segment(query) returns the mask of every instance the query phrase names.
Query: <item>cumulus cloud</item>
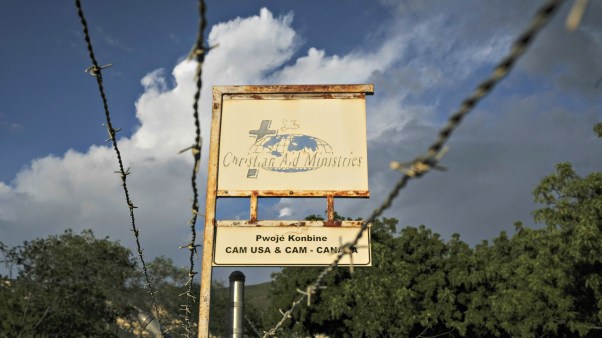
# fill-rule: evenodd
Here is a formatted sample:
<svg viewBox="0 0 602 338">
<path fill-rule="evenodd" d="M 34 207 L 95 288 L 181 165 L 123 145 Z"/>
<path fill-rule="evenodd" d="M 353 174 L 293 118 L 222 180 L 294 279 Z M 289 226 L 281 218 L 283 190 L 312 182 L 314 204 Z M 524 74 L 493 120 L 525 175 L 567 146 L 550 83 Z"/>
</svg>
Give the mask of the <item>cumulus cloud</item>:
<svg viewBox="0 0 602 338">
<path fill-rule="evenodd" d="M 169 75 L 165 70 L 153 70 L 140 81 L 145 91 L 136 102 L 136 116 L 140 124 L 132 136 L 118 138 L 119 145 L 126 167 L 131 167 L 133 173 L 128 176 L 128 186 L 133 202 L 138 208 L 135 212 L 146 254 L 152 256 L 162 254 L 174 257 L 183 257 L 177 246 L 187 243 L 190 234 L 186 224 L 189 218 L 192 194 L 189 184 L 192 161 L 190 154 L 178 155 L 178 151 L 192 144 L 194 140 L 192 113 L 195 62 L 181 61 Z M 118 168 L 112 147 L 94 145 L 84 152 L 70 150 L 60 156 L 49 156 L 33 160 L 29 166 L 20 172 L 10 184 L 0 182 L 0 236 L 5 243 L 15 244 L 23 240 L 59 232 L 68 227 L 78 230 L 92 227 L 100 236 L 109 235 L 129 246 L 133 243 L 128 212 L 119 177 L 113 173 Z M 219 48 L 213 49 L 206 59 L 201 109 L 203 136 L 208 140 L 210 113 L 210 87 L 214 84 L 260 83 L 263 75 L 289 58 L 296 47 L 296 35 L 290 26 L 292 16 L 275 17 L 265 8 L 258 15 L 247 18 L 240 18 L 214 26 L 209 35 L 210 42 L 219 41 Z M 204 163 L 198 185 L 203 187 L 206 177 Z M 209 149 L 205 143 L 204 153 Z"/>
<path fill-rule="evenodd" d="M 195 63 L 183 60 L 169 74 L 163 69 L 152 71 L 141 80 L 144 92 L 136 103 L 136 116 L 140 124 L 131 136 L 119 138 L 119 145 L 126 167 L 132 167 L 132 175 L 128 176 L 128 184 L 133 202 L 137 206 L 136 215 L 147 254 L 166 254 L 177 257 L 177 246 L 186 242 L 189 235 L 186 225 L 189 215 L 191 193 L 188 179 L 192 162 L 190 156 L 178 155 L 177 151 L 190 145 L 194 139 L 192 124 L 192 105 Z M 34 235 L 42 237 L 68 227 L 76 229 L 91 228 L 101 235 L 110 235 L 128 245 L 132 245 L 128 213 L 118 175 L 113 173 L 117 168 L 114 151 L 110 146 L 91 146 L 86 152 L 68 151 L 60 156 L 49 156 L 32 161 L 29 167 L 20 172 L 10 185 L 3 183 L 0 187 L 0 208 L 1 236 L 7 243 L 16 243 Z M 310 49 L 309 57 L 303 57 L 293 66 L 278 70 L 298 48 L 299 38 L 291 27 L 292 14 L 275 18 L 268 9 L 261 9 L 258 15 L 247 18 L 239 18 L 215 25 L 209 35 L 209 44 L 220 44 L 208 54 L 204 68 L 204 85 L 201 106 L 202 134 L 207 140 L 209 134 L 210 102 L 210 87 L 214 84 L 268 83 L 286 78 L 295 83 L 294 73 L 302 73 L 303 69 L 322 76 L 313 80 L 323 83 L 342 74 L 350 74 L 358 67 L 368 70 L 355 76 L 348 76 L 342 82 L 364 82 L 373 70 L 384 70 L 394 59 L 393 48 L 387 44 L 378 52 L 340 58 Z M 292 208 L 286 207 L 277 212 L 282 216 L 292 216 Z M 202 165 L 200 186 L 204 186 L 206 171 Z M 232 211 L 230 217 L 243 217 L 244 213 Z M 208 148 L 205 141 L 203 153 L 207 153 Z M 331 70 L 321 74 L 324 69 Z"/>
<path fill-rule="evenodd" d="M 401 57 L 403 50 L 401 47 L 405 37 L 402 35 L 393 39 L 389 40 L 376 51 L 372 52 L 358 52 L 343 56 L 334 55 L 328 56 L 324 50 L 319 50 L 315 48 L 309 48 L 307 55 L 298 58 L 294 64 L 286 67 L 272 75 L 268 82 L 288 84 L 291 83 L 302 84 L 345 83 L 353 83 L 359 80 L 365 80 L 375 71 L 387 69 L 396 61 Z"/>
<path fill-rule="evenodd" d="M 293 18 L 292 14 L 277 18 L 266 8 L 262 8 L 258 16 L 247 18 L 239 18 L 223 23 L 218 24 L 213 27 L 208 37 L 209 45 L 216 46 L 207 57 L 206 77 L 216 84 L 235 84 L 256 83 L 262 79 L 265 75 L 289 60 L 298 47 L 299 38 L 291 27 Z"/>
<path fill-rule="evenodd" d="M 292 27 L 293 14 L 276 17 L 267 9 L 261 9 L 258 15 L 216 24 L 209 33 L 209 44 L 218 46 L 207 55 L 204 71 L 201 110 L 204 144 L 199 186 L 205 186 L 212 85 L 291 83 L 374 83 L 376 94 L 368 99 L 368 137 L 371 199 L 367 200 L 336 200 L 335 207 L 340 214 L 353 217 L 366 216 L 382 200 L 400 174 L 387 169 L 390 160 L 407 161 L 420 154 L 433 139 L 444 118 L 475 85 L 474 79 L 484 75 L 508 48 L 519 23 L 525 23 L 528 15 L 516 12 L 514 16 L 487 7 L 490 23 L 485 26 L 482 12 L 468 13 L 465 21 L 457 10 L 423 2 L 412 7 L 399 8 L 377 47 L 368 50 L 359 46 L 347 55 L 331 55 L 328 51 L 309 47 L 297 57 L 302 39 Z M 450 154 L 443 160 L 450 170 L 445 173 L 436 172 L 410 185 L 386 215 L 398 217 L 402 224 L 425 224 L 446 235 L 458 231 L 472 242 L 493 236 L 501 229 L 511 228 L 513 220 L 528 220 L 532 206 L 529 195 L 534 184 L 559 161 L 571 161 L 582 171 L 600 170 L 599 155 L 602 144 L 590 135 L 591 127 L 600 115 L 593 107 L 600 107 L 600 99 L 592 95 L 558 96 L 556 90 L 580 88 L 575 81 L 587 71 L 579 63 L 585 60 L 576 53 L 561 52 L 562 61 L 552 56 L 562 48 L 553 43 L 549 32 L 529 53 L 509 82 L 514 84 L 524 77 L 548 83 L 542 87 L 522 85 L 523 93 L 508 85 L 481 105 L 452 138 Z M 136 116 L 140 124 L 131 136 L 118 139 L 126 167 L 133 168 L 128 182 L 147 255 L 166 254 L 185 264 L 178 246 L 187 242 L 191 200 L 190 178 L 192 161 L 190 154 L 178 155 L 178 151 L 191 145 L 194 139 L 192 108 L 195 62 L 182 61 L 170 72 L 163 70 L 152 71 L 141 80 L 144 91 L 136 103 Z M 0 182 L 0 237 L 4 242 L 15 244 L 33 236 L 42 237 L 69 227 L 76 229 L 91 228 L 131 246 L 133 241 L 129 226 L 129 215 L 118 176 L 115 155 L 111 147 L 94 145 L 84 152 L 69 150 L 65 154 L 35 159 L 9 183 Z M 301 218 L 311 213 L 324 214 L 325 199 L 282 199 L 259 212 L 262 218 Z M 587 24 L 574 44 L 575 49 L 587 45 L 593 56 L 601 47 L 600 26 Z M 223 217 L 248 218 L 247 201 L 225 202 Z M 546 71 L 558 64 L 564 64 L 562 73 Z M 494 1 L 495 8 L 514 8 L 501 1 Z M 586 59 L 592 69 L 600 70 L 598 61 Z M 249 283 L 267 279 L 256 274 Z M 421 13 L 421 21 L 416 21 L 415 13 Z"/>
</svg>

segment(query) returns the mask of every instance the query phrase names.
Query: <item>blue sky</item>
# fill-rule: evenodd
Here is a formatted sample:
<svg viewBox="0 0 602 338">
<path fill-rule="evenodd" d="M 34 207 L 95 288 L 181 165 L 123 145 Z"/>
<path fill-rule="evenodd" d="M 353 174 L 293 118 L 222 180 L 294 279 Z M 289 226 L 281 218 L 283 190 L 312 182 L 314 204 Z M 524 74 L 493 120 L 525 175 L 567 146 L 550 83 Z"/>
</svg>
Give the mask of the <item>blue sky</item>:
<svg viewBox="0 0 602 338">
<path fill-rule="evenodd" d="M 388 169 L 390 160 L 408 161 L 423 152 L 445 119 L 494 67 L 543 1 L 382 1 L 208 1 L 208 43 L 220 45 L 207 55 L 201 106 L 203 137 L 209 138 L 210 85 L 298 83 L 375 83 L 375 95 L 367 98 L 370 200 L 336 201 L 337 212 L 354 217 L 367 216 L 399 176 Z M 477 107 L 453 137 L 443 164 L 450 168 L 446 173 L 436 172 L 410 184 L 385 216 L 400 218 L 400 226 L 425 224 L 446 238 L 456 231 L 470 244 L 494 237 L 502 230 L 512 231 L 514 220 L 532 224 L 530 212 L 535 208 L 530 193 L 541 177 L 552 172 L 556 162 L 572 161 L 580 175 L 602 170 L 602 144 L 591 131 L 593 125 L 602 120 L 602 86 L 594 86 L 602 76 L 602 22 L 602 3 L 592 1 L 578 30 L 569 34 L 562 25 L 571 3 L 566 4 L 505 81 Z M 109 236 L 133 248 L 127 211 L 117 175 L 115 155 L 105 142 L 104 115 L 94 79 L 83 71 L 90 65 L 75 7 L 71 2 L 26 2 L 9 0 L 0 3 L 0 93 L 0 239 L 9 245 L 71 229 L 91 228 L 100 236 Z M 193 142 L 192 100 L 194 63 L 184 60 L 195 39 L 198 22 L 196 2 L 136 1 L 83 1 L 98 62 L 114 64 L 103 73 L 114 125 L 123 129 L 119 141 L 127 167 L 131 166 L 130 186 L 146 256 L 167 255 L 184 266 L 187 253 L 176 248 L 187 242 L 191 193 L 189 185 L 191 158 L 176 153 Z M 325 201 L 278 199 L 260 203 L 260 218 L 301 218 L 310 213 L 323 213 Z M 245 201 L 225 201 L 218 205 L 222 217 L 249 217 Z M 269 269 L 247 269 L 248 283 L 269 280 Z M 204 156 L 199 184 L 203 192 L 207 162 Z M 217 269 L 215 277 L 225 279 L 231 270 Z"/>
</svg>

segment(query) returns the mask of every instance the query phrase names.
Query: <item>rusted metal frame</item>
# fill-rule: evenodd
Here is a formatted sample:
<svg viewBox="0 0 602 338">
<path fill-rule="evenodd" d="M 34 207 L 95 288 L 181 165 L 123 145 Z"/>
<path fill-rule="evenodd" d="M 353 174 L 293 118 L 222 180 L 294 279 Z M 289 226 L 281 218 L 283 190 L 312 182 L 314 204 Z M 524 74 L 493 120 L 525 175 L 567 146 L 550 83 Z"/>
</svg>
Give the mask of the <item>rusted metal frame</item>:
<svg viewBox="0 0 602 338">
<path fill-rule="evenodd" d="M 323 222 L 323 226 L 330 227 L 341 227 L 341 221 L 334 219 L 335 212 L 334 207 L 334 196 L 345 197 L 369 197 L 369 192 L 345 191 L 323 191 L 319 192 L 313 191 L 306 191 L 301 193 L 292 191 L 279 191 L 258 191 L 254 190 L 249 192 L 245 191 L 240 191 L 232 192 L 223 190 L 225 191 L 217 191 L 217 197 L 230 197 L 234 198 L 243 197 L 250 197 L 250 212 L 249 223 L 254 224 L 258 222 L 257 212 L 258 208 L 258 197 L 302 197 L 317 198 L 326 196 L 327 200 L 327 220 Z"/>
<path fill-rule="evenodd" d="M 214 88 L 212 92 L 212 119 L 208 167 L 206 197 L 205 224 L 203 246 L 202 267 L 201 271 L 199 309 L 198 337 L 209 337 L 209 318 L 211 282 L 212 276 L 212 266 L 215 231 L 214 230 L 217 194 L 217 185 L 219 142 L 221 119 L 222 94 L 218 89 Z"/>
<path fill-rule="evenodd" d="M 334 202 L 334 194 L 329 194 L 325 197 L 327 197 L 327 219 L 324 223 L 325 228 L 326 227 L 338 227 L 342 226 L 342 221 L 340 220 L 335 220 L 334 215 L 335 217 Z"/>
<path fill-rule="evenodd" d="M 330 222 L 334 222 L 334 213 L 335 215 L 334 206 L 334 195 L 332 194 L 328 194 L 327 197 L 327 221 Z"/>
<path fill-rule="evenodd" d="M 258 195 L 257 191 L 253 191 L 250 198 L 250 222 L 256 222 L 257 220 L 257 215 L 258 199 Z"/>
<path fill-rule="evenodd" d="M 303 190 L 299 191 L 285 190 L 217 190 L 217 197 L 248 197 L 256 192 L 258 197 L 324 197 L 330 195 L 337 197 L 347 197 L 368 198 L 370 195 L 368 190 Z"/>
<path fill-rule="evenodd" d="M 323 227 L 326 221 L 313 221 L 279 220 L 258 220 L 255 224 L 248 221 L 238 220 L 219 220 L 214 223 L 216 227 L 240 226 L 257 227 L 255 226 L 266 227 Z M 342 227 L 361 227 L 363 221 L 349 221 L 340 221 Z"/>
<path fill-rule="evenodd" d="M 219 141 L 221 125 L 221 117 L 224 94 L 295 94 L 322 93 L 321 98 L 335 98 L 337 95 L 327 95 L 337 93 L 343 94 L 350 93 L 361 93 L 365 95 L 373 95 L 373 84 L 365 85 L 288 85 L 264 86 L 214 86 L 212 92 L 213 99 L 212 112 L 212 121 L 206 201 L 205 224 L 201 278 L 201 286 L 199 308 L 199 328 L 198 337 L 209 337 L 209 313 L 214 241 L 215 237 L 215 217 L 217 197 L 238 197 L 251 196 L 251 221 L 257 218 L 257 197 L 261 196 L 272 197 L 316 197 L 331 196 L 332 200 L 334 196 L 349 197 L 369 197 L 369 191 L 258 191 L 254 192 L 244 191 L 227 192 L 229 191 L 217 191 L 217 181 L 219 157 Z M 334 224 L 333 220 L 324 222 L 323 226 L 340 226 L 343 224 Z M 343 223 L 339 221 L 335 223 Z"/>
<path fill-rule="evenodd" d="M 223 94 L 223 100 L 275 100 L 316 99 L 365 99 L 366 94 L 362 92 L 360 93 L 243 93 Z"/>
<path fill-rule="evenodd" d="M 371 96 L 374 92 L 374 88 L 373 84 L 348 84 L 346 85 L 264 85 L 242 86 L 214 86 L 214 89 L 218 90 L 223 94 L 245 94 L 254 93 L 258 94 L 279 93 L 359 93 L 364 93 Z"/>
</svg>

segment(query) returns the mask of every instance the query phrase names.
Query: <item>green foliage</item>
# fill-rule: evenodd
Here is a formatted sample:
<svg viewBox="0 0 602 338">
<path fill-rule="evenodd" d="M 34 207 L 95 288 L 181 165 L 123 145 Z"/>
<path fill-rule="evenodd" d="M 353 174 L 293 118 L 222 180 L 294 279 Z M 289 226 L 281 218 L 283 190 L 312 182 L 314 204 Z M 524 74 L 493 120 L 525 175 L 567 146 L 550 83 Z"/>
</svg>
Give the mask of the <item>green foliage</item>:
<svg viewBox="0 0 602 338">
<path fill-rule="evenodd" d="M 339 268 L 325 277 L 324 284 L 328 287 L 311 296 L 312 306 L 299 306 L 292 320 L 287 321 L 279 336 L 304 336 L 322 333 L 334 337 L 596 337 L 602 334 L 602 173 L 596 172 L 581 178 L 569 163 L 560 163 L 553 174 L 543 178 L 533 192 L 534 200 L 542 206 L 533 213 L 535 221 L 545 225 L 539 229 L 530 229 L 517 222 L 512 237 L 504 232 L 490 242 L 486 241 L 471 248 L 455 233 L 447 243 L 426 227 L 405 227 L 397 234 L 397 220 L 386 218 L 375 221 L 371 228 L 373 268 L 357 268 L 353 275 L 345 268 Z M 9 276 L 0 276 L 0 337 L 130 337 L 141 332 L 136 330 L 135 309 L 152 310 L 142 274 L 137 268 L 130 251 L 116 242 L 96 238 L 90 229 L 76 235 L 68 229 L 61 235 L 25 242 L 21 246 L 10 247 L 0 242 L 0 252 Z M 175 266 L 171 259 L 160 256 L 147 265 L 157 292 L 159 313 L 155 314 L 174 337 L 183 336 L 181 304 L 186 303 L 187 271 Z M 273 275 L 269 308 L 249 302 L 246 295 L 245 313 L 260 331 L 273 327 L 282 317 L 275 309 L 288 309 L 299 294 L 296 290 L 308 287 L 322 269 L 288 267 Z M 228 289 L 220 282 L 212 285 L 210 332 L 216 336 L 226 336 L 228 332 Z M 195 327 L 198 319 L 198 302 L 190 306 Z M 602 137 L 602 122 L 593 127 L 598 136 Z M 320 215 L 310 215 L 305 220 L 324 220 Z M 118 318 L 126 320 L 129 326 L 115 324 Z M 252 329 L 245 322 L 245 333 L 254 335 Z M 335 213 L 335 220 L 345 220 L 342 216 Z M 194 284 L 193 293 L 200 287 Z"/>
<path fill-rule="evenodd" d="M 148 263 L 147 268 L 156 291 L 158 313 L 154 313 L 142 273 L 137 267 L 130 251 L 119 244 L 108 239 L 97 239 L 89 229 L 78 235 L 67 229 L 62 235 L 26 242 L 22 246 L 10 247 L 0 242 L 0 262 L 7 266 L 9 276 L 0 276 L 0 337 L 132 337 L 142 335 L 142 330 L 136 316 L 138 310 L 150 312 L 161 321 L 162 327 L 174 337 L 184 337 L 182 304 L 186 303 L 185 293 L 188 289 L 188 270 L 176 266 L 171 259 L 161 256 Z M 212 284 L 210 332 L 215 336 L 228 336 L 228 289 L 220 281 Z M 252 304 L 246 304 L 247 315 L 256 323 L 260 322 L 260 311 Z M 196 296 L 190 307 L 194 331 L 198 325 L 198 305 Z M 199 285 L 195 283 L 192 288 L 193 295 L 199 292 Z M 252 333 L 251 328 L 245 328 L 247 332 Z"/>
<path fill-rule="evenodd" d="M 516 223 L 516 232 L 510 239 L 504 232 L 494 240 L 492 246 L 485 242 L 475 248 L 474 255 L 476 262 L 473 277 L 468 280 L 473 291 L 469 298 L 467 314 L 468 328 L 483 335 L 522 337 L 545 336 L 596 336 L 601 325 L 602 290 L 599 282 L 602 265 L 600 254 L 602 239 L 602 173 L 594 173 L 582 178 L 577 175 L 569 163 L 558 164 L 554 174 L 543 178 L 534 191 L 534 200 L 544 205 L 533 213 L 536 221 L 543 223 L 547 226 L 540 229 L 527 229 L 520 223 Z"/>
<path fill-rule="evenodd" d="M 332 337 L 363 336 L 371 337 L 388 336 L 408 336 L 429 335 L 450 331 L 444 324 L 446 319 L 452 324 L 463 320 L 462 313 L 456 310 L 460 306 L 450 285 L 445 270 L 449 249 L 440 237 L 424 227 L 403 229 L 401 236 L 395 236 L 394 231 L 398 220 L 385 218 L 377 221 L 372 225 L 372 243 L 373 267 L 357 269 L 352 277 L 347 269 L 340 268 L 326 278 L 325 283 L 327 288 L 312 297 L 312 306 L 308 308 L 304 306 L 300 308 L 293 321 L 288 322 L 285 331 L 301 335 L 312 335 L 323 333 Z M 273 307 L 286 309 L 298 295 L 295 290 L 306 286 L 318 275 L 319 268 L 285 268 L 275 275 L 272 289 Z M 266 323 L 273 323 L 281 317 L 276 314 L 272 318 L 266 318 Z M 463 252 L 459 246 L 455 250 Z"/>
<path fill-rule="evenodd" d="M 533 213 L 535 221 L 544 224 L 544 228 L 530 229 L 516 222 L 516 232 L 510 237 L 504 231 L 490 243 L 486 241 L 471 248 L 455 234 L 447 243 L 424 226 L 403 228 L 399 234 L 395 233 L 397 220 L 384 218 L 372 225 L 372 249 L 373 267 L 357 269 L 353 276 L 343 267 L 328 275 L 325 281 L 327 288 L 312 296 L 312 307 L 301 306 L 283 328 L 283 335 L 307 336 L 321 333 L 333 337 L 431 337 L 435 336 L 462 337 L 595 337 L 602 335 L 602 175 L 599 171 L 581 178 L 567 162 L 557 165 L 555 173 L 543 178 L 534 191 L 534 200 L 543 206 Z M 271 298 L 273 308 L 287 309 L 299 295 L 295 290 L 304 288 L 313 282 L 321 268 L 285 268 L 274 275 Z M 282 317 L 277 311 L 264 316 L 264 327 L 271 327 Z M 598 124 L 594 130 L 602 137 L 602 124 Z M 307 219 L 321 219 L 314 214 Z"/>
<path fill-rule="evenodd" d="M 599 137 L 602 137 L 602 122 L 596 124 L 593 129 L 595 134 Z"/>
<path fill-rule="evenodd" d="M 153 308 L 145 283 L 145 279 L 141 270 L 137 271 L 136 283 L 133 283 L 128 289 L 129 303 L 137 308 L 147 312 L 151 312 L 155 317 L 159 319 L 163 329 L 170 333 L 174 337 L 180 337 L 185 335 L 185 331 L 182 324 L 184 320 L 182 316 L 184 315 L 181 305 L 186 304 L 186 294 L 188 287 L 186 283 L 188 279 L 188 271 L 175 265 L 172 259 L 164 256 L 159 256 L 147 264 L 148 273 L 154 286 L 159 313 L 152 312 Z M 195 298 L 190 307 L 192 313 L 191 317 L 194 330 L 198 322 L 198 304 Z M 193 284 L 192 290 L 194 297 L 199 290 L 198 284 Z M 132 317 L 129 322 L 135 323 L 136 319 Z M 134 329 L 139 325 L 133 325 Z M 130 333 L 135 333 L 133 329 Z"/>
<path fill-rule="evenodd" d="M 3 275 L 0 290 L 0 315 L 1 320 L 0 334 L 8 337 L 19 336 L 41 336 L 72 337 L 93 336 L 114 337 L 119 330 L 115 324 L 116 317 L 128 315 L 129 308 L 125 302 L 127 285 L 135 276 L 135 264 L 129 251 L 117 243 L 104 239 L 96 239 L 91 231 L 84 231 L 79 235 L 69 230 L 58 236 L 51 236 L 45 239 L 37 239 L 14 248 L 2 247 L 6 263 L 17 269 L 17 275 L 14 280 Z"/>
</svg>

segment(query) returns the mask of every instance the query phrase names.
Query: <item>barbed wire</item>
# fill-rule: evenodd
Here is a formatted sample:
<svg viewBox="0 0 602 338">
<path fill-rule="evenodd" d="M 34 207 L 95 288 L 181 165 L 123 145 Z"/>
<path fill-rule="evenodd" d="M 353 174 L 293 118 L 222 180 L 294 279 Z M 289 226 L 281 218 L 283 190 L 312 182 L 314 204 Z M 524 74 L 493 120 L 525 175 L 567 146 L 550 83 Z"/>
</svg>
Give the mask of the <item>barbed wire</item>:
<svg viewBox="0 0 602 338">
<path fill-rule="evenodd" d="M 256 335 L 260 338 L 263 336 L 261 334 L 255 325 L 245 313 L 244 316 L 245 319 L 248 323 Z"/>
<path fill-rule="evenodd" d="M 139 233 L 139 229 L 136 225 L 134 211 L 136 207 L 131 200 L 127 185 L 127 176 L 131 174 L 130 169 L 124 169 L 121 153 L 118 147 L 117 141 L 115 136 L 121 129 L 114 129 L 112 123 L 107 98 L 104 89 L 102 74 L 102 69 L 112 66 L 110 64 L 100 67 L 96 59 L 86 20 L 83 11 L 80 0 L 75 0 L 78 15 L 83 28 L 84 38 L 86 43 L 89 56 L 92 62 L 92 66 L 88 67 L 85 71 L 96 78 L 105 113 L 106 123 L 104 125 L 107 129 L 109 136 L 107 141 L 111 141 L 116 154 L 119 166 L 119 170 L 115 172 L 120 175 L 127 205 L 129 209 L 131 224 L 131 230 L 134 234 L 138 256 L 141 263 L 145 279 L 145 286 L 148 288 L 153 309 L 155 312 L 160 327 L 162 327 L 158 317 L 159 313 L 154 289 L 151 282 L 143 254 L 143 250 L 140 242 Z"/>
<path fill-rule="evenodd" d="M 516 62 L 524 53 L 541 29 L 550 19 L 565 0 L 550 0 L 539 9 L 531 21 L 529 26 L 514 42 L 509 53 L 498 65 L 487 79 L 477 86 L 473 93 L 463 101 L 459 109 L 451 115 L 446 125 L 439 131 L 437 140 L 430 146 L 425 154 L 418 157 L 411 162 L 407 163 L 391 162 L 391 169 L 402 171 L 403 175 L 396 184 L 380 207 L 374 210 L 370 216 L 362 222 L 360 229 L 352 241 L 342 245 L 340 251 L 333 262 L 320 273 L 313 283 L 309 284 L 305 290 L 296 290 L 302 295 L 295 300 L 287 311 L 280 310 L 282 317 L 272 329 L 264 332 L 264 338 L 275 334 L 288 319 L 292 317 L 293 311 L 307 298 L 309 305 L 311 297 L 318 289 L 323 288 L 322 282 L 326 275 L 337 267 L 342 258 L 346 255 L 352 256 L 353 248 L 369 227 L 382 213 L 390 207 L 399 193 L 412 178 L 419 178 L 433 169 L 444 169 L 437 164 L 447 151 L 446 143 L 464 118 L 508 73 Z M 350 268 L 354 267 L 351 263 Z"/>
<path fill-rule="evenodd" d="M 195 127 L 195 139 L 194 144 L 190 147 L 181 151 L 180 153 L 191 149 L 194 159 L 191 182 L 193 192 L 192 217 L 189 222 L 191 233 L 191 241 L 185 247 L 190 250 L 189 263 L 190 265 L 188 273 L 189 278 L 187 282 L 188 290 L 184 293 L 186 296 L 186 304 L 182 306 L 183 327 L 186 333 L 186 337 L 190 337 L 193 333 L 191 329 L 192 323 L 192 312 L 190 308 L 196 299 L 192 292 L 194 276 L 197 274 L 194 270 L 194 258 L 197 253 L 196 234 L 196 223 L 199 211 L 197 180 L 197 175 L 199 168 L 201 158 L 202 140 L 200 127 L 199 110 L 199 102 L 202 86 L 202 68 L 206 52 L 204 45 L 204 33 L 207 25 L 206 14 L 206 5 L 204 0 L 198 0 L 199 26 L 195 44 L 189 56 L 190 59 L 195 59 L 197 63 L 195 76 L 196 82 L 196 90 L 194 95 L 193 108 L 193 115 Z"/>
</svg>

